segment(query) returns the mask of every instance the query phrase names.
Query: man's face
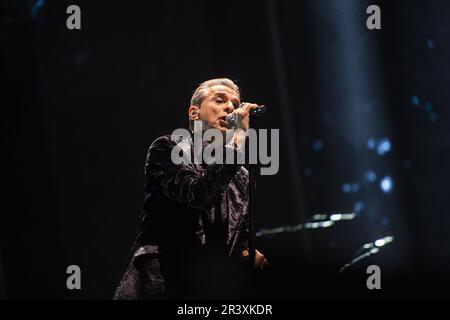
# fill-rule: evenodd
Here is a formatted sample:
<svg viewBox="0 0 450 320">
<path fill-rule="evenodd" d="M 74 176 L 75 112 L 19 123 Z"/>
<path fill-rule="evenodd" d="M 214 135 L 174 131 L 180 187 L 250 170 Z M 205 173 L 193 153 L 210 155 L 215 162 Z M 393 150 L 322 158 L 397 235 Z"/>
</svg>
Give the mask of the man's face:
<svg viewBox="0 0 450 320">
<path fill-rule="evenodd" d="M 240 96 L 232 89 L 223 85 L 216 85 L 209 88 L 209 92 L 202 102 L 199 109 L 199 117 L 208 128 L 214 128 L 218 129 L 224 133 L 226 132 L 227 128 L 226 116 L 237 108 L 240 103 Z"/>
</svg>

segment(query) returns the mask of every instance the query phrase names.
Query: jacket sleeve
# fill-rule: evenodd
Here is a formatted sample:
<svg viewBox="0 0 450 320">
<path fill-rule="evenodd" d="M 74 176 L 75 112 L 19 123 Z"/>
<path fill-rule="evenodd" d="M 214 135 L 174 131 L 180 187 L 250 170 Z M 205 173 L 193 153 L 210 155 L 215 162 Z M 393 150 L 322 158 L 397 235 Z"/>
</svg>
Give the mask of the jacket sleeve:
<svg viewBox="0 0 450 320">
<path fill-rule="evenodd" d="M 241 224 L 240 238 L 238 244 L 238 249 L 237 254 L 239 254 L 243 251 L 245 250 L 249 250 L 249 238 L 250 234 L 249 225 L 249 215 L 247 214 L 248 215 L 243 215 L 243 220 Z"/>
<path fill-rule="evenodd" d="M 145 173 L 148 185 L 153 188 L 158 188 L 168 197 L 178 202 L 194 208 L 207 209 L 211 207 L 223 186 L 225 186 L 236 173 L 240 166 L 236 164 L 211 164 L 206 166 L 206 171 L 198 172 L 189 164 L 173 164 L 171 157 L 172 149 L 176 146 L 176 142 L 172 141 L 170 136 L 163 136 L 153 142 L 148 151 L 145 169 Z"/>
</svg>

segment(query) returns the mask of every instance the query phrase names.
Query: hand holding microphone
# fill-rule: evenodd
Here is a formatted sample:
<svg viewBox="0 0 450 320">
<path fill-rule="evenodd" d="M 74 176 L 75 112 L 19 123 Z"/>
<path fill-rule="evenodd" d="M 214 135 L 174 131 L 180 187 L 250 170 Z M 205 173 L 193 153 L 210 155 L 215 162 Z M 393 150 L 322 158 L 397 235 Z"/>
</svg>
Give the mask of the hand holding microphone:
<svg viewBox="0 0 450 320">
<path fill-rule="evenodd" d="M 248 103 L 241 103 L 239 107 L 227 116 L 226 119 L 228 126 L 228 128 L 241 129 L 245 131 L 249 128 L 250 123 L 249 119 L 254 117 L 258 117 L 266 111 L 267 107 L 263 105 L 260 106 L 256 104 Z"/>
</svg>

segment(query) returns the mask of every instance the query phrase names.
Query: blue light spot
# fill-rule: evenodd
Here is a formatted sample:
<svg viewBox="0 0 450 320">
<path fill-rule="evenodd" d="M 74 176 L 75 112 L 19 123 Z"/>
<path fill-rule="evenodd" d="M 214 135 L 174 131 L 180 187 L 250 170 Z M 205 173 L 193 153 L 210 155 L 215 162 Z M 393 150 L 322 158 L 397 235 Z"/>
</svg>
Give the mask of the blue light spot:
<svg viewBox="0 0 450 320">
<path fill-rule="evenodd" d="M 393 187 L 393 181 L 391 177 L 387 176 L 386 177 L 382 177 L 384 178 L 380 181 L 380 186 L 381 190 L 385 193 L 389 193 L 392 191 Z"/>
<path fill-rule="evenodd" d="M 323 144 L 321 140 L 319 139 L 315 140 L 312 144 L 312 149 L 317 152 L 321 151 L 323 148 Z"/>
<path fill-rule="evenodd" d="M 357 183 L 353 183 L 351 186 L 351 191 L 355 193 L 359 191 L 359 184 Z"/>
<path fill-rule="evenodd" d="M 434 42 L 430 39 L 427 39 L 427 40 L 426 44 L 429 49 L 433 49 L 435 45 L 434 46 Z"/>
<path fill-rule="evenodd" d="M 361 213 L 361 212 L 364 208 L 364 206 L 363 202 L 359 201 L 357 202 L 355 202 L 353 207 L 353 211 L 358 214 Z"/>
<path fill-rule="evenodd" d="M 373 150 L 375 148 L 375 144 L 376 144 L 374 139 L 369 139 L 367 142 L 367 147 L 369 150 Z"/>
<path fill-rule="evenodd" d="M 381 221 L 381 225 L 384 226 L 388 226 L 389 224 L 389 219 L 387 217 L 383 217 Z"/>
<path fill-rule="evenodd" d="M 345 183 L 344 185 L 343 183 L 342 190 L 345 193 L 350 193 L 351 191 L 351 184 L 349 183 Z"/>
<path fill-rule="evenodd" d="M 431 112 L 432 110 L 432 104 L 429 102 L 425 102 L 424 105 L 424 110 L 427 112 Z"/>
<path fill-rule="evenodd" d="M 304 170 L 304 175 L 307 176 L 311 176 L 312 174 L 312 168 L 310 167 L 306 167 Z"/>
<path fill-rule="evenodd" d="M 389 140 L 390 139 L 385 138 L 383 139 L 382 139 L 378 145 L 377 150 L 378 155 L 382 156 L 388 152 L 389 152 L 391 148 L 391 144 Z"/>
<path fill-rule="evenodd" d="M 45 4 L 45 0 L 37 0 L 33 6 L 32 5 L 31 12 L 31 16 L 32 18 L 36 18 L 40 10 L 43 6 Z"/>
<path fill-rule="evenodd" d="M 374 171 L 370 170 L 368 170 L 365 175 L 366 179 L 370 182 L 375 182 L 377 177 L 376 173 Z"/>
<path fill-rule="evenodd" d="M 415 106 L 419 106 L 420 102 L 420 100 L 418 96 L 412 96 L 411 99 L 411 103 Z"/>
</svg>

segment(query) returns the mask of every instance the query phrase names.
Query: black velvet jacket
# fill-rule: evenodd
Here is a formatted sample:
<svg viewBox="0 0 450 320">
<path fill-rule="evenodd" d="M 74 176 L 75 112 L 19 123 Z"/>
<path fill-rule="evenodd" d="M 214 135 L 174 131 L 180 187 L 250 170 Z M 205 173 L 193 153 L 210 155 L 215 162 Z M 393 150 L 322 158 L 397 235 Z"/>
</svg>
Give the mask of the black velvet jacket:
<svg viewBox="0 0 450 320">
<path fill-rule="evenodd" d="M 231 261 L 238 261 L 242 250 L 248 249 L 248 171 L 240 164 L 194 164 L 194 150 L 192 137 L 171 136 L 167 135 L 156 139 L 149 148 L 145 168 L 145 195 L 140 227 L 136 237 L 128 267 L 116 292 L 116 298 L 137 298 L 158 296 L 161 291 L 164 295 L 168 288 L 171 296 L 183 297 L 190 296 L 205 297 L 197 291 L 204 290 L 215 279 L 220 278 L 225 281 L 231 280 L 226 275 Z M 185 157 L 193 163 L 175 165 L 170 157 L 176 145 L 180 148 L 173 152 L 183 152 Z M 147 287 L 147 292 L 142 292 L 142 287 Z M 202 150 L 208 145 L 204 141 Z M 143 277 L 147 283 L 142 285 Z M 149 257 L 155 258 L 149 263 Z M 143 264 L 135 263 L 144 260 Z"/>
<path fill-rule="evenodd" d="M 193 162 L 194 152 L 192 138 L 164 136 L 154 141 L 148 151 L 145 169 L 145 191 L 143 212 L 141 216 L 141 228 L 137 238 L 138 242 L 172 246 L 203 247 L 222 247 L 229 256 L 237 254 L 247 248 L 248 226 L 248 172 L 243 166 L 236 164 L 174 164 L 171 159 L 172 151 L 176 144 L 188 155 L 187 159 Z M 203 150 L 207 143 L 203 143 Z"/>
</svg>

